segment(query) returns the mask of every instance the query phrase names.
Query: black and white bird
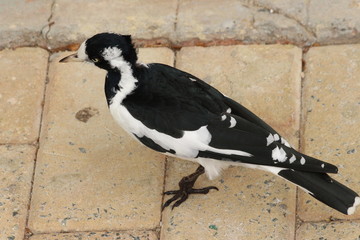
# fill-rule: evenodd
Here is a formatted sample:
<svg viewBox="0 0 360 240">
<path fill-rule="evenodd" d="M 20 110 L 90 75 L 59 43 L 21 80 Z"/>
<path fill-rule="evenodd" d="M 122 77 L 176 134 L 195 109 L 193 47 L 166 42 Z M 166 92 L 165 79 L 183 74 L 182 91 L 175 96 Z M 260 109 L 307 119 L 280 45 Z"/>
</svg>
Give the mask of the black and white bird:
<svg viewBox="0 0 360 240">
<path fill-rule="evenodd" d="M 110 112 L 117 123 L 126 131 L 144 145 L 154 150 L 162 153 L 198 163 L 199 167 L 194 173 L 183 178 L 179 183 L 179 190 L 164 192 L 175 195 L 162 206 L 166 207 L 175 202 L 172 207 L 178 206 L 187 199 L 188 195 L 194 193 L 207 193 L 212 189 L 218 189 L 213 186 L 200 189 L 193 188 L 195 182 L 200 175 L 205 173 L 209 179 L 215 179 L 226 168 L 231 165 L 248 167 L 267 171 L 279 176 L 295 184 L 314 197 L 329 206 L 345 214 L 353 214 L 360 203 L 360 198 L 358 194 L 330 177 L 327 173 L 338 173 L 338 168 L 333 165 L 298 152 L 282 137 L 271 127 L 243 106 L 220 92 L 197 77 L 167 65 L 155 63 L 147 64 L 138 63 L 137 53 L 131 41 L 131 36 L 112 33 L 100 33 L 83 42 L 76 53 L 64 58 L 59 62 L 83 61 L 92 63 L 107 71 L 105 82 L 105 92 Z"/>
</svg>

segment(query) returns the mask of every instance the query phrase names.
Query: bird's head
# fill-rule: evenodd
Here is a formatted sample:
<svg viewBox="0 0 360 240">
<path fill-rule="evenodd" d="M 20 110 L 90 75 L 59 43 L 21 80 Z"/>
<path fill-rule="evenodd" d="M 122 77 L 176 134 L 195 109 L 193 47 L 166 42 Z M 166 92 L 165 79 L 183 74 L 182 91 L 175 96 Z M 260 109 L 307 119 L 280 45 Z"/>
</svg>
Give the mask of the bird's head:
<svg viewBox="0 0 360 240">
<path fill-rule="evenodd" d="M 93 63 L 100 68 L 104 69 L 108 71 L 113 71 L 120 70 L 122 64 L 130 64 L 130 66 L 134 66 L 137 60 L 137 56 L 136 51 L 132 43 L 130 35 L 123 35 L 112 33 L 99 33 L 88 39 L 83 42 L 80 46 L 77 52 L 64 58 L 59 61 L 62 62 L 89 62 Z"/>
</svg>

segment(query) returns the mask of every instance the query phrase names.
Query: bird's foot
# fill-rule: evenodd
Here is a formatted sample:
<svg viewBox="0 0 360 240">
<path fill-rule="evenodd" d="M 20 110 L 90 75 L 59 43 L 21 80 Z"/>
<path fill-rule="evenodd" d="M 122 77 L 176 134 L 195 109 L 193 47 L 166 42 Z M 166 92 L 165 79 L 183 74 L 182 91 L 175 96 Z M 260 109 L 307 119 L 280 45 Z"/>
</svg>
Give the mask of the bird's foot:
<svg viewBox="0 0 360 240">
<path fill-rule="evenodd" d="M 197 170 L 192 174 L 188 176 L 182 178 L 180 182 L 179 183 L 179 190 L 168 191 L 164 192 L 164 194 L 169 195 L 174 195 L 173 197 L 166 201 L 162 207 L 162 211 L 163 210 L 167 207 L 173 202 L 175 201 L 176 202 L 172 205 L 172 209 L 179 206 L 185 201 L 188 199 L 189 194 L 206 194 L 212 189 L 218 190 L 218 188 L 214 186 L 211 186 L 199 189 L 194 189 L 193 187 L 197 179 L 200 175 L 204 173 L 204 168 L 200 165 Z"/>
</svg>

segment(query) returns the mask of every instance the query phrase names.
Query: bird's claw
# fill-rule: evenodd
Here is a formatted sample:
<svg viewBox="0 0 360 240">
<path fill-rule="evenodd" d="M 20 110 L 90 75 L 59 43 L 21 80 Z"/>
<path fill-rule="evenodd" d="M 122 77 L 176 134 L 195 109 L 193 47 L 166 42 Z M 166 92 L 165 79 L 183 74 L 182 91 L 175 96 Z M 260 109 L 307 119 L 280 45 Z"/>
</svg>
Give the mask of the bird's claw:
<svg viewBox="0 0 360 240">
<path fill-rule="evenodd" d="M 213 189 L 218 191 L 219 189 L 217 187 L 213 186 L 209 186 L 209 187 L 199 189 L 189 188 L 181 188 L 180 186 L 180 190 L 176 190 L 168 191 L 164 192 L 165 195 L 174 195 L 174 196 L 166 201 L 162 207 L 162 211 L 163 210 L 167 207 L 173 202 L 175 201 L 176 202 L 172 205 L 172 209 L 179 206 L 188 199 L 189 194 L 205 194 L 209 193 L 210 190 Z"/>
</svg>

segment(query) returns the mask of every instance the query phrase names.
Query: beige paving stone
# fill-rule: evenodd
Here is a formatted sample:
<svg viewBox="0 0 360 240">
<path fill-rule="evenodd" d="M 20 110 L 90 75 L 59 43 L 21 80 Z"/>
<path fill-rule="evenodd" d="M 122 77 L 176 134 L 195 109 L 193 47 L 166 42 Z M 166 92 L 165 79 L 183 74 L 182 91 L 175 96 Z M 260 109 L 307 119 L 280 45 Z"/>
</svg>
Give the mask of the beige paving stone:
<svg viewBox="0 0 360 240">
<path fill-rule="evenodd" d="M 335 221 L 337 222 L 328 222 L 310 223 L 306 223 L 302 224 L 300 228 L 297 231 L 296 240 L 337 240 L 356 240 L 360 239 L 359 231 L 360 227 L 360 221 L 346 222 L 341 222 Z"/>
<path fill-rule="evenodd" d="M 207 180 L 205 176 L 201 176 L 195 187 L 202 187 L 216 184 L 220 191 L 212 191 L 207 195 L 191 195 L 188 201 L 172 211 L 168 208 L 164 210 L 161 235 L 162 239 L 253 239 L 255 235 L 257 239 L 293 239 L 295 222 L 295 187 L 281 179 L 269 173 L 243 168 L 234 167 L 224 171 L 222 176 L 216 180 L 212 181 Z M 280 131 L 293 145 L 297 147 L 297 133 L 299 120 L 301 55 L 301 50 L 292 46 L 237 46 L 202 48 L 201 47 L 183 48 L 177 55 L 176 63 L 179 68 L 189 72 L 203 79 L 218 88 L 224 93 L 242 103 Z M 176 189 L 178 182 L 182 177 L 192 173 L 198 165 L 181 160 L 169 160 L 167 165 L 166 180 L 166 190 Z"/>
<path fill-rule="evenodd" d="M 78 240 L 82 239 L 91 240 L 143 240 L 158 240 L 156 233 L 152 231 L 128 231 L 126 232 L 85 232 L 71 233 L 49 234 L 45 234 L 35 235 L 30 238 L 30 240 Z"/>
<path fill-rule="evenodd" d="M 308 11 L 308 26 L 313 29 L 317 37 L 317 42 L 330 44 L 328 43 L 359 43 L 360 22 L 359 13 L 360 9 L 360 5 L 358 1 L 348 0 L 339 1 L 333 0 L 318 0 L 316 1 L 309 1 Z"/>
<path fill-rule="evenodd" d="M 169 49 L 165 48 L 141 48 L 138 54 L 139 61 L 145 63 L 160 63 L 169 65 L 173 66 L 174 60 L 174 52 Z"/>
<path fill-rule="evenodd" d="M 38 136 L 42 106 L 43 95 L 47 69 L 48 53 L 44 50 L 37 48 L 19 48 L 15 50 L 4 50 L 0 52 L 0 64 L 1 68 L 0 75 L 0 143 L 27 143 L 36 141 Z"/>
<path fill-rule="evenodd" d="M 198 38 L 202 40 L 207 40 L 220 35 L 224 38 L 234 38 L 239 35 L 245 36 L 245 32 L 234 31 L 238 26 L 242 26 L 244 29 L 248 29 L 251 24 L 252 12 L 241 4 L 241 2 L 233 0 L 224 0 L 221 5 L 223 11 L 219 11 L 219 2 L 215 0 L 205 1 L 183 0 L 179 2 L 179 8 L 177 24 L 177 38 L 180 42 L 194 38 Z"/>
<path fill-rule="evenodd" d="M 226 0 L 221 2 L 221 8 L 218 1 L 214 0 L 203 1 L 189 0 L 183 0 L 179 2 L 179 7 L 176 28 L 175 40 L 180 42 L 195 39 L 205 41 L 229 39 L 234 39 L 246 42 L 261 42 L 274 43 L 280 41 L 291 41 L 299 43 L 312 42 L 315 40 L 315 36 L 295 18 L 288 16 L 282 12 L 292 12 L 288 9 L 281 9 L 281 5 L 276 5 L 280 7 L 274 11 L 270 8 L 268 9 L 263 7 L 264 3 L 258 3 L 251 1 Z M 298 4 L 292 4 L 292 9 L 299 8 Z"/>
<path fill-rule="evenodd" d="M 302 142 L 303 150 L 308 154 L 327 161 L 336 165 L 339 167 L 339 174 L 335 175 L 334 178 L 350 187 L 356 192 L 360 193 L 360 176 L 358 172 L 360 165 L 359 159 L 360 155 L 360 93 L 360 45 L 342 45 L 338 46 L 332 46 L 311 48 L 306 55 L 306 67 L 303 94 L 303 137 Z M 299 204 L 298 213 L 301 219 L 305 221 L 317 221 L 332 218 L 348 219 L 355 218 L 360 218 L 360 211 L 358 210 L 354 215 L 350 216 L 343 215 L 301 192 L 299 198 Z"/>
<path fill-rule="evenodd" d="M 0 148 L 0 227 L 0 239 L 13 240 L 18 240 L 23 239 L 28 207 L 30 196 L 30 192 L 36 148 L 28 145 L 19 145 L 15 146 L 7 145 L 1 145 Z"/>
<path fill-rule="evenodd" d="M 112 119 L 108 111 L 103 90 L 105 72 L 89 64 L 81 63 L 66 64 L 58 63 L 59 59 L 69 53 L 63 53 L 52 57 L 49 77 L 50 81 L 47 93 L 43 127 L 41 138 L 30 213 L 29 227 L 33 232 L 88 231 L 139 229 L 152 229 L 159 226 L 163 185 L 164 161 L 163 156 L 140 145 L 118 127 Z M 145 59 L 153 58 L 153 61 L 163 61 L 172 60 L 168 64 L 173 64 L 172 50 L 157 47 L 151 51 L 140 49 L 140 56 Z"/>
<path fill-rule="evenodd" d="M 106 31 L 117 32 L 123 34 L 131 34 L 137 38 L 146 39 L 161 38 L 159 37 L 168 38 L 173 33 L 176 14 L 177 0 L 156 0 L 152 1 L 142 0 L 127 0 L 119 2 L 111 0 L 99 1 L 91 1 L 81 0 L 76 2 L 69 0 L 56 1 L 52 20 L 57 23 L 51 29 L 48 36 L 50 47 L 63 46 L 75 42 L 81 41 L 97 33 Z"/>
<path fill-rule="evenodd" d="M 299 0 L 279 0 L 275 1 L 267 0 L 254 0 L 253 3 L 256 6 L 263 9 L 264 12 L 266 10 L 276 12 L 280 14 L 286 15 L 288 18 L 292 18 L 304 25 L 306 25 L 307 21 L 308 9 L 308 5 L 309 1 Z M 248 0 L 244 0 L 245 3 Z"/>
<path fill-rule="evenodd" d="M 44 39 L 41 33 L 47 24 L 51 13 L 51 9 L 52 1 L 36 0 L 27 1 L 21 0 L 1 0 L 0 3 L 0 43 L 0 48 L 4 47 L 8 47 L 36 45 L 45 45 Z"/>
</svg>

